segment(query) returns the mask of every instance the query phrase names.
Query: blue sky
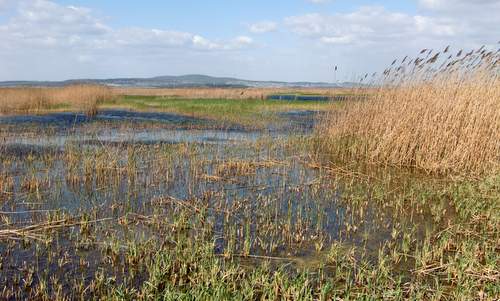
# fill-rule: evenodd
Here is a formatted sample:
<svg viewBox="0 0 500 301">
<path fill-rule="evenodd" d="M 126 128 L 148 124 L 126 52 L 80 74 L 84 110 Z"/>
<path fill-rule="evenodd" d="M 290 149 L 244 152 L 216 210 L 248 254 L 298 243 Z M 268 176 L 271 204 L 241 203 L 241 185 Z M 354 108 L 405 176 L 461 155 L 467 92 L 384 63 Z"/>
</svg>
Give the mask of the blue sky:
<svg viewBox="0 0 500 301">
<path fill-rule="evenodd" d="M 230 76 L 259 80 L 309 81 L 333 81 L 332 66 L 339 65 L 337 80 L 352 80 L 361 74 L 381 70 L 395 58 L 416 54 L 422 48 L 443 48 L 448 45 L 456 49 L 477 47 L 485 44 L 491 47 L 498 47 L 500 23 L 497 16 L 500 11 L 500 0 L 414 0 L 400 1 L 328 0 L 278 0 L 274 1 L 252 0 L 119 1 L 115 0 L 0 0 L 0 80 L 58 80 L 72 78 L 143 77 L 200 73 L 217 76 Z"/>
<path fill-rule="evenodd" d="M 89 7 L 104 16 L 109 18 L 109 24 L 116 26 L 140 26 L 145 27 L 176 28 L 181 30 L 197 32 L 209 35 L 227 36 L 237 34 L 246 29 L 245 23 L 252 23 L 258 20 L 279 20 L 291 15 L 299 15 L 305 12 L 349 12 L 360 6 L 377 4 L 408 12 L 414 11 L 416 7 L 414 2 L 408 1 L 362 1 L 356 0 L 329 2 L 321 5 L 307 1 L 275 0 L 271 1 L 259 0 L 214 0 L 162 1 L 158 0 L 130 1 L 109 0 L 105 1 L 93 0 L 89 1 L 75 0 L 56 1 L 64 5 L 73 5 Z"/>
</svg>

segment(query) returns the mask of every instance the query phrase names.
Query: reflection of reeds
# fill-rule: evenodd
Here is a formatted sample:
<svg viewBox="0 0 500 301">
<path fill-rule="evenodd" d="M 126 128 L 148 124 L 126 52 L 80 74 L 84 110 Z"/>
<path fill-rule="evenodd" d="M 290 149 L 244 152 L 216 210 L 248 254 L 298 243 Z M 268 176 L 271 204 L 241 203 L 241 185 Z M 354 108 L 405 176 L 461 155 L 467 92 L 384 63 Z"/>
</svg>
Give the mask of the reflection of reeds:
<svg viewBox="0 0 500 301">
<path fill-rule="evenodd" d="M 66 87 L 50 88 L 34 88 L 30 87 L 12 88 L 0 88 L 0 113 L 36 113 L 51 109 L 67 106 L 82 111 L 91 116 L 96 114 L 99 103 L 113 98 L 113 94 L 109 88 L 103 86 L 89 85 L 75 85 Z"/>
<path fill-rule="evenodd" d="M 393 66 L 385 71 L 378 90 L 374 92 L 369 101 L 361 102 L 351 105 L 325 119 L 321 127 L 322 134 L 329 139 L 329 149 L 340 157 L 351 156 L 365 158 L 369 161 L 404 166 L 413 166 L 432 172 L 481 173 L 498 169 L 500 152 L 500 103 L 499 52 L 489 52 L 483 48 L 461 57 L 462 50 L 457 57 L 440 57 L 439 53 L 431 54 L 431 50 L 423 50 L 420 57 L 413 60 L 413 66 L 403 65 L 397 68 Z"/>
</svg>

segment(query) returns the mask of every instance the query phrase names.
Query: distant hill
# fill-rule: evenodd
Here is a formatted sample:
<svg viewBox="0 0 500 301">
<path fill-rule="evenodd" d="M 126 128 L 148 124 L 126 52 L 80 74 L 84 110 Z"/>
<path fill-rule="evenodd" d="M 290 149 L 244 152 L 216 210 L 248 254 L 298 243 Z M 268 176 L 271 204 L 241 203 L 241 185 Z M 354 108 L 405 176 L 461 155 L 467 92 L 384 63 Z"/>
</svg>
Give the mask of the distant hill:
<svg viewBox="0 0 500 301">
<path fill-rule="evenodd" d="M 303 88 L 307 87 L 322 88 L 351 87 L 356 83 L 347 82 L 334 84 L 335 83 L 315 82 L 291 82 L 269 81 L 258 81 L 244 80 L 235 78 L 223 77 L 215 77 L 204 75 L 184 75 L 182 76 L 161 76 L 149 78 L 124 78 L 102 79 L 78 79 L 62 81 L 8 81 L 0 82 L 0 87 L 37 86 L 35 87 L 50 86 L 54 87 L 75 84 L 97 84 L 118 87 L 133 87 L 156 88 L 178 88 L 201 87 L 237 87 L 241 88 L 246 87 L 290 87 Z"/>
</svg>

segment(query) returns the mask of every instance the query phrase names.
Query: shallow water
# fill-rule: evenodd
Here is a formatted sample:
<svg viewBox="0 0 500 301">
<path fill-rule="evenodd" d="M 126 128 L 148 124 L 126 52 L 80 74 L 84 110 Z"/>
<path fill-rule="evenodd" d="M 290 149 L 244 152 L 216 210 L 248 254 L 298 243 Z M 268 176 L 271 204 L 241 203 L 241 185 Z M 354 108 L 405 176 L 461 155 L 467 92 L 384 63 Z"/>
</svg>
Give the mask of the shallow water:
<svg viewBox="0 0 500 301">
<path fill-rule="evenodd" d="M 368 257 L 375 258 L 379 246 L 390 240 L 395 227 L 401 230 L 411 228 L 420 233 L 439 224 L 425 216 L 428 208 L 419 212 L 397 210 L 372 201 L 369 183 L 356 190 L 352 185 L 337 181 L 329 172 L 308 166 L 309 153 L 300 147 L 314 126 L 316 113 L 296 111 L 280 114 L 289 121 L 286 126 L 269 125 L 267 129 L 258 131 L 212 129 L 189 129 L 189 122 L 206 125 L 211 122 L 163 113 L 137 113 L 125 111 L 104 111 L 91 120 L 81 115 L 63 113 L 40 116 L 0 117 L 0 123 L 5 127 L 0 136 L 0 216 L 4 218 L 0 229 L 17 229 L 26 225 L 43 223 L 50 217 L 54 220 L 64 213 L 77 219 L 85 216 L 91 219 L 113 218 L 112 220 L 95 226 L 91 235 L 83 234 L 80 226 L 73 226 L 51 234 L 58 244 L 41 247 L 34 242 L 22 244 L 10 239 L 0 241 L 1 264 L 3 268 L 0 286 L 11 285 L 22 264 L 36 265 L 63 277 L 82 277 L 89 279 L 103 266 L 109 268 L 106 272 L 120 279 L 123 275 L 104 265 L 101 245 L 110 244 L 112 238 L 124 242 L 167 241 L 171 234 L 160 227 L 161 223 L 176 224 L 183 215 L 191 226 L 186 235 L 197 240 L 201 230 L 214 245 L 214 253 L 223 254 L 230 248 L 237 253 L 248 251 L 254 255 L 285 257 L 307 266 L 325 255 L 325 250 L 317 247 L 339 241 L 368 250 Z M 52 252 L 72 258 L 63 269 L 42 257 Z M 76 263 L 79 259 L 90 262 L 86 270 L 77 270 Z M 79 246 L 86 239 L 92 242 L 82 253 Z M 125 217 L 134 221 L 131 225 L 119 222 Z M 143 278 L 139 272 L 137 283 Z"/>
<path fill-rule="evenodd" d="M 254 132 L 234 131 L 212 130 L 181 130 L 163 129 L 141 130 L 125 129 L 127 130 L 117 130 L 101 131 L 98 133 L 82 133 L 78 135 L 61 133 L 57 135 L 53 135 L 41 136 L 42 135 L 30 136 L 4 137 L 2 144 L 5 147 L 9 146 L 26 147 L 48 147 L 63 148 L 66 144 L 91 145 L 102 145 L 149 144 L 163 144 L 186 143 L 235 143 L 245 141 L 255 141 L 262 134 Z"/>
<path fill-rule="evenodd" d="M 75 126 L 90 122 L 101 121 L 144 122 L 155 122 L 181 124 L 186 123 L 192 124 L 197 123 L 201 124 L 209 122 L 208 120 L 175 114 L 155 112 L 141 112 L 122 110 L 102 110 L 95 116 L 89 117 L 82 113 L 62 112 L 39 115 L 26 115 L 4 116 L 0 116 L 0 124 L 5 124 L 24 125 L 29 124 L 35 126 Z"/>
<path fill-rule="evenodd" d="M 285 126 L 272 124 L 265 130 L 248 130 L 238 126 L 225 127 L 220 129 L 214 128 L 215 121 L 167 113 L 149 112 L 138 112 L 119 110 L 104 110 L 92 118 L 78 113 L 70 113 L 66 112 L 41 115 L 0 116 L 0 126 L 8 126 L 8 130 L 2 135 L 0 133 L 0 145 L 4 152 L 13 153 L 17 152 L 26 153 L 30 148 L 34 151 L 45 149 L 62 149 L 67 143 L 83 145 L 97 145 L 154 144 L 195 143 L 233 143 L 255 141 L 260 137 L 267 135 L 274 138 L 286 137 L 290 132 L 308 133 L 312 131 L 317 111 L 294 111 L 279 113 L 280 117 L 286 119 Z M 124 124 L 130 125 L 137 123 L 147 123 L 141 126 L 130 126 L 119 128 Z M 97 125 L 89 130 L 84 127 L 92 124 Z M 156 124 L 156 127 L 148 127 L 149 124 Z M 48 126 L 51 130 L 42 130 Z M 33 128 L 38 131 L 32 132 Z M 198 126 L 202 128 L 192 128 Z"/>
</svg>

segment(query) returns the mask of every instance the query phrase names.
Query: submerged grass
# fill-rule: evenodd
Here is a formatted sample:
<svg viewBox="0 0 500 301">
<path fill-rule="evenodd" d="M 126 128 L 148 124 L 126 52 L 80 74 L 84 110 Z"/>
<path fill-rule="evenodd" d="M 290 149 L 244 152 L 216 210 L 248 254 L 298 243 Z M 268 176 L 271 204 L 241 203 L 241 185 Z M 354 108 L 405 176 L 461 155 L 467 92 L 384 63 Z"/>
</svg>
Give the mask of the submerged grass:
<svg viewBox="0 0 500 301">
<path fill-rule="evenodd" d="M 0 186 L 2 202 L 0 237 L 2 299 L 34 298 L 44 300 L 84 299 L 145 300 L 157 299 L 176 300 L 267 300 L 272 299 L 297 300 L 495 300 L 500 294 L 499 286 L 500 190 L 498 176 L 476 181 L 455 181 L 416 176 L 389 170 L 353 168 L 346 169 L 324 166 L 321 156 L 311 158 L 310 137 L 292 137 L 280 140 L 265 138 L 258 141 L 227 146 L 190 144 L 166 145 L 105 145 L 86 147 L 68 144 L 62 153 L 31 155 L 26 157 L 2 156 Z"/>
</svg>

